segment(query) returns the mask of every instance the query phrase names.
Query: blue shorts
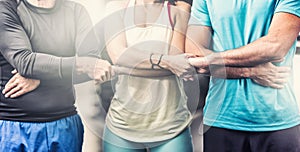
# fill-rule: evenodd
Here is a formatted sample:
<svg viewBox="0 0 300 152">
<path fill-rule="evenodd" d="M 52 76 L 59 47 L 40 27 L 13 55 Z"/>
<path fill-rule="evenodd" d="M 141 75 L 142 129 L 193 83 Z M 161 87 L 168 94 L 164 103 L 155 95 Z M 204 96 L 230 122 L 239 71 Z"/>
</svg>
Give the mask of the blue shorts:
<svg viewBox="0 0 300 152">
<path fill-rule="evenodd" d="M 104 131 L 103 142 L 103 151 L 106 152 L 146 152 L 148 148 L 151 152 L 193 152 L 193 148 L 192 139 L 189 128 L 187 128 L 178 135 L 175 137 L 171 139 L 158 142 L 149 142 L 147 143 L 135 142 L 124 139 L 113 133 L 107 128 L 106 127 Z"/>
<path fill-rule="evenodd" d="M 23 151 L 30 152 L 80 152 L 81 150 L 83 139 L 83 126 L 80 117 L 77 115 L 72 116 L 55 121 L 42 123 L 28 122 L 20 122 L 14 121 L 0 120 L 0 152 L 19 152 Z"/>
</svg>

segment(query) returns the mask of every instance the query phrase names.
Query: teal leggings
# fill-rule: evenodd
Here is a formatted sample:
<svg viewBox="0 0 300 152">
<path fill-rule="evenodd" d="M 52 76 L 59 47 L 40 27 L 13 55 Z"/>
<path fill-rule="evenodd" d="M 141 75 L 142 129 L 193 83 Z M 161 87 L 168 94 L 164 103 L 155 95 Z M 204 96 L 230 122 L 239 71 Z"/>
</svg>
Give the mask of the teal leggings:
<svg viewBox="0 0 300 152">
<path fill-rule="evenodd" d="M 190 129 L 188 128 L 175 137 L 171 139 L 159 142 L 142 143 L 129 141 L 120 137 L 113 133 L 107 128 L 106 127 L 104 131 L 103 142 L 103 151 L 106 152 L 146 152 L 148 148 L 151 152 L 193 152 L 192 138 L 190 133 Z"/>
</svg>

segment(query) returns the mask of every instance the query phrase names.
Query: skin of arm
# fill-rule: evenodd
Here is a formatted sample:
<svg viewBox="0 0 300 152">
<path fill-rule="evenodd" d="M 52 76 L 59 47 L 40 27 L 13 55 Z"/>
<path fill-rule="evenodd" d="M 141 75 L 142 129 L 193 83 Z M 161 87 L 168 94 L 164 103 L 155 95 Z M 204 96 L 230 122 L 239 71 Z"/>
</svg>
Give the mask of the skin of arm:
<svg viewBox="0 0 300 152">
<path fill-rule="evenodd" d="M 166 70 L 156 69 L 158 70 L 138 69 L 131 68 L 119 66 L 112 66 L 112 68 L 115 74 L 122 75 L 129 75 L 139 77 L 151 78 L 167 76 L 173 75 L 172 72 Z"/>
<path fill-rule="evenodd" d="M 196 55 L 194 56 L 202 57 L 206 58 L 205 57 L 211 54 L 213 54 L 213 51 L 209 50 L 211 43 L 211 36 L 212 31 L 211 27 L 205 26 L 196 26 L 192 25 L 188 28 L 186 44 L 186 49 L 187 53 L 190 53 Z M 235 68 L 220 66 L 215 66 L 214 68 L 210 70 L 212 75 L 213 76 L 221 78 L 242 78 L 249 77 L 250 75 L 250 69 L 248 68 Z M 203 71 L 207 72 L 208 68 L 212 68 L 212 66 L 208 67 L 205 67 L 201 68 L 200 67 L 198 71 Z M 195 58 L 191 57 L 189 60 L 197 59 L 197 57 Z M 194 32 L 197 31 L 199 32 Z"/>
<path fill-rule="evenodd" d="M 263 63 L 272 62 L 277 62 L 282 61 L 289 50 L 294 43 L 300 31 L 300 17 L 288 13 L 280 12 L 281 13 L 276 13 L 273 17 L 270 28 L 267 35 L 262 37 L 251 43 L 245 46 L 239 48 L 218 53 L 213 53 L 207 56 L 206 59 L 202 58 L 194 59 L 192 61 L 195 66 L 200 67 L 206 67 L 210 64 L 220 65 L 233 66 L 240 66 L 244 67 L 255 66 Z"/>
<path fill-rule="evenodd" d="M 182 54 L 184 49 L 185 32 L 187 23 L 188 17 L 185 16 L 185 21 L 182 16 L 178 15 L 179 13 L 179 9 L 182 9 L 187 6 L 182 7 L 185 4 L 179 4 L 182 6 L 178 9 L 176 5 L 170 8 L 175 13 L 171 13 L 175 22 L 175 30 L 173 31 L 173 35 L 171 43 L 171 49 L 169 52 L 173 55 L 164 55 L 161 61 L 160 66 L 164 68 L 159 70 L 150 68 L 152 67 L 150 60 L 150 53 L 145 52 L 139 50 L 133 46 L 133 47 L 128 48 L 126 41 L 126 36 L 124 30 L 125 29 L 123 21 L 122 16 L 124 12 L 116 10 L 122 10 L 125 4 L 120 4 L 120 2 L 111 2 L 107 7 L 109 11 L 116 12 L 111 15 L 112 17 L 107 23 L 105 36 L 107 44 L 107 48 L 109 55 L 113 62 L 115 64 L 121 67 L 133 68 L 135 70 L 129 70 L 137 75 L 149 77 L 150 76 L 156 77 L 157 76 L 164 76 L 172 73 L 168 71 L 172 71 L 176 75 L 182 71 L 191 67 L 186 61 L 185 55 Z M 158 49 L 153 51 L 158 53 L 153 55 L 152 62 L 157 63 L 160 55 Z M 174 66 L 176 60 L 177 58 L 177 62 L 184 63 L 179 66 Z M 178 67 L 178 69 L 171 69 L 174 67 Z M 115 11 L 111 11 L 116 8 Z M 190 10 L 184 10 L 187 12 Z M 176 22 L 178 20 L 181 22 Z M 139 72 L 138 70 L 143 70 Z M 145 72 L 149 71 L 150 73 Z M 110 26 L 114 26 L 113 28 Z"/>
<path fill-rule="evenodd" d="M 286 82 L 286 79 L 290 71 L 290 67 L 275 67 L 272 63 L 268 62 L 254 67 L 230 67 L 222 65 L 211 65 L 208 67 L 198 68 L 198 72 L 202 73 L 206 73 L 210 70 L 210 75 L 214 77 L 229 79 L 244 78 L 251 78 L 255 82 L 261 85 L 276 88 L 282 88 Z M 203 26 L 195 26 L 193 25 L 188 28 L 186 44 L 186 51 L 200 57 L 205 61 L 206 57 L 214 53 L 209 49 L 211 44 L 211 31 L 212 31 L 211 27 Z M 196 60 L 201 58 L 192 58 L 188 59 L 194 64 Z"/>
</svg>

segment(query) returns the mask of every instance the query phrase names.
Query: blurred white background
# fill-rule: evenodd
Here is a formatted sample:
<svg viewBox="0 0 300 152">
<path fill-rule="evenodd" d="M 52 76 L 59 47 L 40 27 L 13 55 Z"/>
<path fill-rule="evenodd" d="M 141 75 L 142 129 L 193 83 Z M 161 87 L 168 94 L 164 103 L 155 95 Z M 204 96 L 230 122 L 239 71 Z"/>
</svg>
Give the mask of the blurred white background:
<svg viewBox="0 0 300 152">
<path fill-rule="evenodd" d="M 72 0 L 79 3 L 80 3 L 85 6 L 90 14 L 92 20 L 94 24 L 97 24 L 101 19 L 102 18 L 104 17 L 105 13 L 105 2 L 109 1 L 107 0 Z"/>
</svg>

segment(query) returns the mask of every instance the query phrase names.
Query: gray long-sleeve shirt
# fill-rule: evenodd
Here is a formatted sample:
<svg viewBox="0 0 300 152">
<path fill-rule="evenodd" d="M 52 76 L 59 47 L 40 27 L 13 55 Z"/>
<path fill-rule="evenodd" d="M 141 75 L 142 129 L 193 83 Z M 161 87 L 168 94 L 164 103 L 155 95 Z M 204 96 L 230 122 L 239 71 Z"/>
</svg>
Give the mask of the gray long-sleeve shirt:
<svg viewBox="0 0 300 152">
<path fill-rule="evenodd" d="M 98 48 L 96 39 L 93 34 L 91 21 L 84 7 L 76 3 L 66 0 L 57 0 L 55 5 L 52 9 L 38 8 L 31 5 L 24 0 L 18 5 L 15 0 L 0 0 L 0 60 L 1 92 L 7 82 L 12 77 L 11 70 L 16 69 L 23 77 L 33 78 L 41 80 L 40 86 L 35 90 L 15 99 L 5 98 L 1 93 L 0 98 L 0 119 L 23 121 L 50 121 L 59 119 L 76 113 L 76 109 L 74 105 L 74 98 L 72 80 L 72 70 L 75 59 L 74 58 L 75 54 L 81 55 L 90 54 L 95 54 Z"/>
</svg>

